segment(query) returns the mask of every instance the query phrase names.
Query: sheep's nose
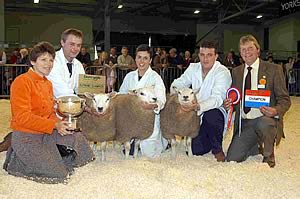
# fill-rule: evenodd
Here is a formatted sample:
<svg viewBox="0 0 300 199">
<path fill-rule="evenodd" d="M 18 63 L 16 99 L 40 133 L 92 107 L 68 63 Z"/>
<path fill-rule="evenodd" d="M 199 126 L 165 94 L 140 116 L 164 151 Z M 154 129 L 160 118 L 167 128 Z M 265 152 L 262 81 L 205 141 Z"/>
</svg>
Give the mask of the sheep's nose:
<svg viewBox="0 0 300 199">
<path fill-rule="evenodd" d="M 157 98 L 151 98 L 156 102 L 157 100 Z"/>
<path fill-rule="evenodd" d="M 102 112 L 103 111 L 103 107 L 98 107 L 98 112 Z"/>
<path fill-rule="evenodd" d="M 185 101 L 188 100 L 189 96 L 183 96 L 183 98 Z"/>
</svg>

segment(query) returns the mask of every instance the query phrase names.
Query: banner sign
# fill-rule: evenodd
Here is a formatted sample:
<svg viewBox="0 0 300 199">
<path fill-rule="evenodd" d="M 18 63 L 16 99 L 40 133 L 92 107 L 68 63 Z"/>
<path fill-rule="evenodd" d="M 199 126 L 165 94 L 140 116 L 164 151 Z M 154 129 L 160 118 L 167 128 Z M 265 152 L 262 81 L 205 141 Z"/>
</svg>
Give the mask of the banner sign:
<svg viewBox="0 0 300 199">
<path fill-rule="evenodd" d="M 269 106 L 270 104 L 270 90 L 246 90 L 245 101 L 245 107 L 256 108 L 258 108 L 262 106 Z"/>
<path fill-rule="evenodd" d="M 95 75 L 80 74 L 79 77 L 79 83 L 78 90 L 78 94 L 83 94 L 84 92 L 88 92 L 96 94 L 103 93 L 105 93 L 106 80 L 105 76 Z"/>
<path fill-rule="evenodd" d="M 300 0 L 280 0 L 280 10 L 279 8 L 280 12 L 280 16 L 283 16 L 288 15 L 292 13 L 299 12 L 300 10 Z"/>
</svg>

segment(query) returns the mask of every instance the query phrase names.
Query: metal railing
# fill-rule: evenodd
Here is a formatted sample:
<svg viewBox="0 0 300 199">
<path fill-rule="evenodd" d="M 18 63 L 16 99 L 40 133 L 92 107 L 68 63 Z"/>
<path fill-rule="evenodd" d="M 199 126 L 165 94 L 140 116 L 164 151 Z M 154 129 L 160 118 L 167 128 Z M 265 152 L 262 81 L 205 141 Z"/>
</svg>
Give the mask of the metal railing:
<svg viewBox="0 0 300 199">
<path fill-rule="evenodd" d="M 19 75 L 26 72 L 28 69 L 28 65 L 12 64 L 0 64 L 0 98 L 9 98 L 10 90 L 10 86 L 14 79 Z"/>
<path fill-rule="evenodd" d="M 29 66 L 25 65 L 7 64 L 2 64 L 0 67 L 0 98 L 9 98 L 10 92 L 10 86 L 14 79 L 19 75 L 27 71 Z M 183 74 L 184 70 L 176 67 L 158 68 L 160 67 L 152 67 L 153 71 L 154 70 L 161 76 L 166 88 L 167 92 L 169 92 L 170 86 L 172 82 Z M 290 95 L 300 95 L 300 69 L 290 69 L 286 74 L 286 81 L 288 90 Z M 122 68 L 116 67 L 115 72 L 116 82 L 114 86 L 114 91 L 118 91 L 127 73 L 131 72 L 134 69 L 128 68 Z M 106 66 L 89 66 L 85 68 L 86 74 L 99 75 L 106 75 Z"/>
</svg>

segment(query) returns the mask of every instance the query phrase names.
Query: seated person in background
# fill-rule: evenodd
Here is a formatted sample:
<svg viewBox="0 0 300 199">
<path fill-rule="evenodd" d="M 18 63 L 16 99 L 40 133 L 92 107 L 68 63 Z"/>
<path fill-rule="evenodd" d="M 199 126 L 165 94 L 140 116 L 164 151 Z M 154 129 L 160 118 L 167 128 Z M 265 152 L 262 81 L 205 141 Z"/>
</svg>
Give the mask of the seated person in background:
<svg viewBox="0 0 300 199">
<path fill-rule="evenodd" d="M 129 55 L 128 54 L 128 48 L 126 47 L 122 47 L 121 54 L 122 52 L 122 54 L 118 56 L 117 60 L 118 66 L 121 70 L 123 68 L 127 69 L 131 69 L 133 70 L 137 67 L 136 66 L 134 59 Z"/>
<path fill-rule="evenodd" d="M 217 51 L 217 44 L 213 41 L 203 41 L 200 45 L 199 58 L 200 56 L 200 62 L 196 63 L 191 63 L 182 75 L 171 84 L 170 93 L 174 93 L 173 87 L 182 88 L 191 86 L 194 89 L 201 89 L 196 95 L 197 103 L 183 107 L 183 111 L 197 111 L 197 115 L 199 115 L 201 120 L 199 132 L 198 136 L 192 139 L 192 151 L 194 155 L 203 155 L 212 151 L 217 161 L 225 162 L 225 157 L 222 146 L 225 123 L 226 112 L 222 105 L 223 105 L 223 101 L 226 97 L 226 92 L 231 83 L 231 76 L 229 70 L 223 65 L 220 62 L 216 61 L 218 56 Z"/>
<path fill-rule="evenodd" d="M 241 162 L 246 160 L 251 155 L 256 155 L 260 152 L 264 157 L 263 162 L 268 164 L 271 167 L 275 167 L 274 143 L 280 144 L 279 143 L 284 134 L 283 131 L 283 117 L 286 111 L 290 108 L 291 102 L 286 88 L 284 76 L 282 68 L 278 65 L 272 64 L 259 58 L 260 52 L 260 46 L 257 41 L 256 38 L 251 35 L 247 35 L 240 38 L 240 54 L 245 62 L 246 63 L 237 67 L 232 70 L 232 87 L 235 87 L 239 89 L 242 97 L 240 103 L 235 106 L 234 105 L 235 117 L 233 133 L 233 137 L 227 153 L 227 161 L 232 161 Z M 255 108 L 245 107 L 245 89 L 254 90 L 268 90 L 271 92 L 270 99 L 270 106 L 262 106 L 259 108 Z M 224 102 L 225 109 L 229 109 L 232 104 L 231 99 L 226 99 Z M 263 145 L 263 149 L 259 152 L 258 145 Z"/>
<path fill-rule="evenodd" d="M 82 47 L 79 54 L 76 57 L 82 64 L 85 69 L 87 66 L 91 66 L 92 65 L 92 61 L 91 60 L 90 55 L 87 51 L 86 47 Z"/>
<path fill-rule="evenodd" d="M 30 54 L 30 62 L 32 66 L 26 73 L 21 75 L 16 78 L 11 87 L 11 110 L 12 114 L 11 125 L 13 131 L 12 135 L 11 146 L 8 150 L 6 159 L 3 167 L 9 174 L 45 183 L 57 183 L 64 182 L 74 171 L 74 167 L 82 166 L 93 160 L 94 156 L 85 137 L 79 132 L 70 131 L 67 121 L 62 121 L 57 118 L 54 106 L 54 100 L 52 84 L 46 77 L 50 72 L 52 68 L 55 55 L 55 51 L 52 45 L 47 42 L 42 42 L 34 46 Z M 64 146 L 65 151 L 71 148 L 73 152 L 63 157 L 61 155 L 57 145 Z"/>
</svg>

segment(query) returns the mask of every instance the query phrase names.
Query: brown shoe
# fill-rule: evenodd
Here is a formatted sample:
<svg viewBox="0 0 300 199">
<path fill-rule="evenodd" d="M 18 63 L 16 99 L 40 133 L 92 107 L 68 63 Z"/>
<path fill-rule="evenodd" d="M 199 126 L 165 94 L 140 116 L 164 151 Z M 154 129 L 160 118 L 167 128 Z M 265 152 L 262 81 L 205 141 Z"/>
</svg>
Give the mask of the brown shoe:
<svg viewBox="0 0 300 199">
<path fill-rule="evenodd" d="M 0 143 L 0 152 L 7 151 L 8 149 L 11 145 L 12 132 L 11 132 L 4 137 L 4 141 Z"/>
<path fill-rule="evenodd" d="M 218 162 L 225 162 L 225 155 L 223 151 L 218 152 L 220 153 L 214 154 L 214 155 Z"/>
<path fill-rule="evenodd" d="M 275 167 L 275 159 L 274 152 L 268 157 L 264 157 L 263 159 L 263 163 L 267 163 L 271 169 L 272 168 Z"/>
</svg>

